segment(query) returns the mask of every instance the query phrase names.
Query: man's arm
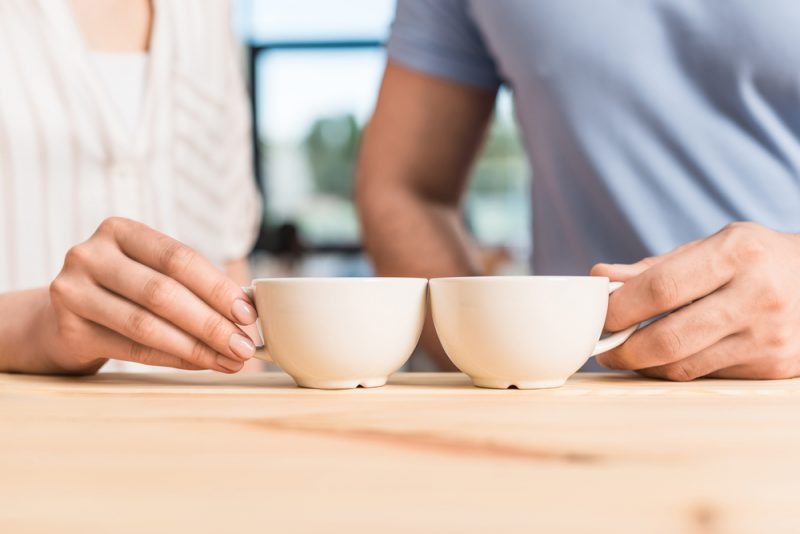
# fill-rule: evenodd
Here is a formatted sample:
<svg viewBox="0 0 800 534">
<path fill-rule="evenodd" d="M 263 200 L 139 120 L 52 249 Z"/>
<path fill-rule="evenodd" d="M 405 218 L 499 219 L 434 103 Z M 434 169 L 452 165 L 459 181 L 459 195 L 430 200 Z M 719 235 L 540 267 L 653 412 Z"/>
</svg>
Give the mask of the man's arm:
<svg viewBox="0 0 800 534">
<path fill-rule="evenodd" d="M 616 331 L 656 316 L 667 314 L 637 331 L 622 345 L 598 357 L 598 362 L 610 368 L 635 370 L 646 376 L 684 381 L 706 376 L 722 378 L 773 379 L 800 377 L 800 336 L 797 329 L 800 322 L 800 235 L 776 231 L 751 222 L 739 222 L 730 224 L 712 236 L 683 245 L 661 256 L 646 258 L 634 264 L 597 264 L 591 274 L 624 281 L 625 285 L 610 296 L 606 324 L 607 330 Z"/>
<path fill-rule="evenodd" d="M 357 172 L 357 203 L 362 223 L 364 243 L 380 275 L 424 277 L 457 276 L 480 274 L 477 260 L 461 218 L 460 205 L 472 165 L 481 146 L 494 108 L 496 92 L 472 88 L 412 71 L 390 62 L 385 73 L 375 112 L 365 134 Z M 424 346 L 442 369 L 454 369 L 439 344 L 429 317 L 422 338 Z"/>
</svg>

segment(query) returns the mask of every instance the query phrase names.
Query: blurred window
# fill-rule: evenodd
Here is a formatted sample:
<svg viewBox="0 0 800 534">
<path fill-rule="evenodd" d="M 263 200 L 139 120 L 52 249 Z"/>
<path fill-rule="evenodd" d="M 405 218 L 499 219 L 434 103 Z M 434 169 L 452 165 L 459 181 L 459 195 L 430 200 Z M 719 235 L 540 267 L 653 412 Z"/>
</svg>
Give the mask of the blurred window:
<svg viewBox="0 0 800 534">
<path fill-rule="evenodd" d="M 348 0 L 342 3 L 325 0 L 238 0 L 235 20 L 238 31 L 251 48 L 259 157 L 260 179 L 265 195 L 265 234 L 291 226 L 309 250 L 358 250 L 358 226 L 352 199 L 352 177 L 355 157 L 362 130 L 374 106 L 386 56 L 381 44 L 388 34 L 394 8 L 394 0 Z M 503 89 L 498 100 L 497 111 L 486 146 L 473 174 L 467 198 L 465 221 L 480 243 L 508 247 L 524 256 L 530 248 L 529 168 L 520 144 L 509 93 Z"/>
</svg>

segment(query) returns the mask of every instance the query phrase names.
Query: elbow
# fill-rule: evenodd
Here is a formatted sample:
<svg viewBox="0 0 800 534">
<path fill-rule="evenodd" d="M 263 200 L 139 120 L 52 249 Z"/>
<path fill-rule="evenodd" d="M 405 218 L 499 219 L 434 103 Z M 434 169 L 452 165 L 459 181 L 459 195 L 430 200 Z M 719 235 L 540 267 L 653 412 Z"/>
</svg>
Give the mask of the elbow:
<svg viewBox="0 0 800 534">
<path fill-rule="evenodd" d="M 370 175 L 360 164 L 356 171 L 354 179 L 354 201 L 359 217 L 363 219 L 368 213 L 368 209 L 371 203 L 371 198 L 380 193 L 380 187 L 376 188 Z"/>
<path fill-rule="evenodd" d="M 397 198 L 398 186 L 392 181 L 387 179 L 387 175 L 367 158 L 362 156 L 355 173 L 354 182 L 354 199 L 357 212 L 363 226 L 367 228 L 376 220 L 380 219 L 385 210 L 392 208 L 393 198 Z"/>
</svg>

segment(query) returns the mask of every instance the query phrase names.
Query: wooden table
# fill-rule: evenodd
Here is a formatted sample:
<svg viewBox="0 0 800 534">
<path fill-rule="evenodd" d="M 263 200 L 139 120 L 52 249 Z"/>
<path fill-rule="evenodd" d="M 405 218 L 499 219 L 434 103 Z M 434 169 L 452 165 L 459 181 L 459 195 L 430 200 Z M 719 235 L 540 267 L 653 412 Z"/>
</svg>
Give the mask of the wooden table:
<svg viewBox="0 0 800 534">
<path fill-rule="evenodd" d="M 83 380 L 0 375 L 0 532 L 296 532 L 300 531 L 501 532 L 571 530 L 585 532 L 800 532 L 800 381 L 752 382 L 705 380 L 689 383 L 669 383 L 622 375 L 577 375 L 561 389 L 532 391 L 474 389 L 461 374 L 398 374 L 387 387 L 369 390 L 323 391 L 298 389 L 282 374 L 228 376 L 204 374 L 103 374 Z"/>
</svg>

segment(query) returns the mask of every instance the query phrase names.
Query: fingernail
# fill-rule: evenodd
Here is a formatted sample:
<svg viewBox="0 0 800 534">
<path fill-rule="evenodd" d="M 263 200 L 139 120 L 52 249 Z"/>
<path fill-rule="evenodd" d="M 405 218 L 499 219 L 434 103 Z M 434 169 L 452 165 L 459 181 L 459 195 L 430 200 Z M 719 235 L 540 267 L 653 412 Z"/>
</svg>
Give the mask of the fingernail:
<svg viewBox="0 0 800 534">
<path fill-rule="evenodd" d="M 217 355 L 216 360 L 217 364 L 226 369 L 233 372 L 239 371 L 243 366 L 243 362 L 237 361 L 227 357 L 223 355 Z"/>
<path fill-rule="evenodd" d="M 255 353 L 256 348 L 252 341 L 247 337 L 238 333 L 231 334 L 229 345 L 232 351 L 238 356 L 244 360 L 252 358 Z"/>
<path fill-rule="evenodd" d="M 241 299 L 237 299 L 233 304 L 232 309 L 232 314 L 239 324 L 246 325 L 254 323 L 257 318 L 256 310 L 248 303 Z"/>
</svg>

